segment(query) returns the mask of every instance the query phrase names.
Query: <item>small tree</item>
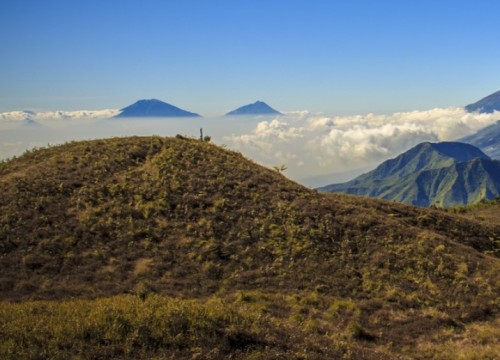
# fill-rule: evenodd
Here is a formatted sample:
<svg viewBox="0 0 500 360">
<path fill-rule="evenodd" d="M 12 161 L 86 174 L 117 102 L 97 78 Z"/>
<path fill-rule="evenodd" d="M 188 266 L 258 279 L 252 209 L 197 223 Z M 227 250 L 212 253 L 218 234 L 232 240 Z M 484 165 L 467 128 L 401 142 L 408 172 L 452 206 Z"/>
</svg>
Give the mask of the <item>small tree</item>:
<svg viewBox="0 0 500 360">
<path fill-rule="evenodd" d="M 275 166 L 273 167 L 275 171 L 276 170 L 279 173 L 281 173 L 285 171 L 286 169 L 287 171 L 287 166 L 283 164 L 280 166 Z"/>
</svg>

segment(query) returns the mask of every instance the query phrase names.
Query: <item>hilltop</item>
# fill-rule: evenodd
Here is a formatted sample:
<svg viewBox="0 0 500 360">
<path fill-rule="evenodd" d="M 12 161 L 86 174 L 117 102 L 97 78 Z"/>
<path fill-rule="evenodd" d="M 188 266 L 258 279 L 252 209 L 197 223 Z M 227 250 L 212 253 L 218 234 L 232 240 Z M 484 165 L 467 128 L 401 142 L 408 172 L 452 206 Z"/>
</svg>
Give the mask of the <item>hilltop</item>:
<svg viewBox="0 0 500 360">
<path fill-rule="evenodd" d="M 418 145 L 393 159 L 385 161 L 374 170 L 345 183 L 329 185 L 318 190 L 328 192 L 343 192 L 353 194 L 381 198 L 421 206 L 428 206 L 435 205 L 441 207 L 446 207 L 476 203 L 484 199 L 492 199 L 500 194 L 500 162 L 492 160 L 480 150 L 472 145 L 456 142 L 431 143 L 427 142 Z"/>
<path fill-rule="evenodd" d="M 115 118 L 132 117 L 200 117 L 200 115 L 195 113 L 189 112 L 169 104 L 156 99 L 151 99 L 149 100 L 140 100 L 120 110 L 119 114 L 116 115 Z"/>
<path fill-rule="evenodd" d="M 272 108 L 264 102 L 260 101 L 256 101 L 256 102 L 251 104 L 245 105 L 227 113 L 225 116 L 246 115 L 281 115 L 281 113 L 276 110 Z"/>
<path fill-rule="evenodd" d="M 440 340 L 472 339 L 478 329 L 491 329 L 498 310 L 500 226 L 468 220 L 455 214 L 338 194 L 322 194 L 293 182 L 277 172 L 260 166 L 238 154 L 210 143 L 180 137 L 134 137 L 77 142 L 29 152 L 18 158 L 0 164 L 0 295 L 3 300 L 55 299 L 63 302 L 24 303 L 18 306 L 2 304 L 0 314 L 5 325 L 0 331 L 14 343 L 23 338 L 23 348 L 43 343 L 49 354 L 69 355 L 76 344 L 97 356 L 133 357 L 175 353 L 180 358 L 190 358 L 197 352 L 206 358 L 260 356 L 264 358 L 299 358 L 305 354 L 313 358 L 391 359 L 401 355 L 432 354 L 448 351 Z M 56 327 L 74 323 L 75 335 Z M 463 334 L 452 339 L 445 333 L 452 327 Z M 486 342 L 472 346 L 474 351 L 487 351 Z M 145 301 L 125 299 L 122 294 L 134 294 Z M 112 309 L 116 317 L 108 319 L 105 309 Z M 165 312 L 165 320 L 156 319 L 159 309 Z M 71 349 L 63 345 L 73 336 Z M 45 327 L 29 326 L 35 320 Z M 33 334 L 33 345 L 27 339 Z"/>
</svg>

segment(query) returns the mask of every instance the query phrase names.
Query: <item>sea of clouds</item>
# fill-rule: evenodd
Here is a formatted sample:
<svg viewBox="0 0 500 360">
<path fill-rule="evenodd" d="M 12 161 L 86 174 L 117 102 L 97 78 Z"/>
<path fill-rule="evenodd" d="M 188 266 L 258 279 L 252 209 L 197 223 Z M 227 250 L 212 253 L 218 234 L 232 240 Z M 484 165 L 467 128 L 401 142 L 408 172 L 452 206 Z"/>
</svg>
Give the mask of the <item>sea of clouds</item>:
<svg viewBox="0 0 500 360">
<path fill-rule="evenodd" d="M 65 112 L 61 111 L 37 113 L 20 111 L 0 114 L 0 159 L 19 155 L 27 149 L 74 140 L 136 135 L 152 135 L 173 136 L 180 134 L 195 137 L 199 136 L 199 128 L 203 128 L 206 135 L 210 135 L 215 143 L 238 151 L 257 162 L 269 167 L 285 165 L 287 169 L 284 175 L 310 186 L 318 186 L 348 180 L 375 167 L 383 161 L 393 157 L 424 141 L 452 141 L 473 133 L 500 119 L 500 113 L 487 114 L 469 113 L 462 108 L 453 107 L 419 111 L 401 112 L 390 114 L 372 114 L 345 116 L 333 116 L 305 111 L 288 112 L 276 117 L 242 117 L 163 119 L 108 119 L 117 114 L 118 110 L 81 111 Z"/>
<path fill-rule="evenodd" d="M 285 164 L 289 169 L 290 175 L 294 178 L 315 186 L 337 181 L 345 181 L 360 173 L 372 169 L 381 162 L 395 156 L 424 141 L 452 141 L 473 133 L 493 123 L 500 118 L 500 113 L 488 114 L 468 113 L 462 108 L 440 108 L 423 111 L 400 112 L 387 115 L 377 115 L 373 114 L 346 116 L 329 116 L 305 111 L 288 113 L 284 116 L 258 123 L 250 133 L 234 135 L 226 138 L 231 147 L 249 154 L 258 161 L 267 164 Z"/>
</svg>

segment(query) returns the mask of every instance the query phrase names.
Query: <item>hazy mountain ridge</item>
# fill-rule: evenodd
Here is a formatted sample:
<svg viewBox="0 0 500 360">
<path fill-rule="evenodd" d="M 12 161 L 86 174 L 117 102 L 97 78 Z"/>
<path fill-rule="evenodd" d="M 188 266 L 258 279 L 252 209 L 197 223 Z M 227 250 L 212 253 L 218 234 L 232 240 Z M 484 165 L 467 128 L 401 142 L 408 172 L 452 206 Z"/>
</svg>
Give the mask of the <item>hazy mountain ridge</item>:
<svg viewBox="0 0 500 360">
<path fill-rule="evenodd" d="M 465 106 L 465 109 L 470 112 L 488 113 L 492 113 L 495 111 L 500 111 L 500 90 L 494 93 L 485 97 L 474 103 Z"/>
<path fill-rule="evenodd" d="M 500 120 L 496 122 L 496 123 L 482 129 L 475 133 L 460 139 L 458 141 L 471 144 L 479 148 L 488 155 L 492 158 L 496 159 L 500 159 Z"/>
<path fill-rule="evenodd" d="M 381 198 L 421 206 L 428 206 L 433 205 L 445 207 L 475 203 L 485 199 L 491 199 L 500 195 L 500 162 L 492 160 L 480 150 L 472 145 L 455 142 L 445 142 L 441 143 L 422 143 L 395 158 L 382 163 L 374 170 L 345 183 L 329 185 L 318 189 L 322 191 L 331 192 L 343 192 L 353 194 Z"/>
<path fill-rule="evenodd" d="M 479 148 L 494 159 L 500 159 L 500 119 L 496 123 L 479 130 L 475 133 L 462 138 L 456 141 L 458 141 L 471 144 Z M 465 106 L 465 110 L 469 112 L 489 113 L 500 112 L 500 91 L 498 91 L 472 104 Z"/>
</svg>

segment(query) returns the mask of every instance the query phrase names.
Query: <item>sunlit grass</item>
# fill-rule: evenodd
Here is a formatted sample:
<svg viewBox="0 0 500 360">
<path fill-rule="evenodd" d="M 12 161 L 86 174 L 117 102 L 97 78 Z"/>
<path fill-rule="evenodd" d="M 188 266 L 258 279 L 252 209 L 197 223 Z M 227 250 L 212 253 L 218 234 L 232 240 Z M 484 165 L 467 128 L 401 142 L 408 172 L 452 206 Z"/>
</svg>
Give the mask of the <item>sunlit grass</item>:
<svg viewBox="0 0 500 360">
<path fill-rule="evenodd" d="M 205 142 L 186 138 L 137 137 L 73 143 L 32 152 L 0 165 L 0 299 L 0 358 L 20 359 L 115 358 L 239 358 L 270 359 L 389 358 L 407 354 L 413 358 L 420 345 L 429 354 L 443 354 L 445 349 L 431 343 L 437 338 L 462 347 L 464 355 L 492 353 L 495 323 L 491 323 L 499 310 L 500 264 L 498 260 L 500 232 L 498 225 L 468 220 L 460 215 L 353 196 L 321 194 L 292 182 L 274 170 L 263 168 L 237 154 Z M 466 334 L 462 338 L 440 337 L 449 334 Z"/>
</svg>

